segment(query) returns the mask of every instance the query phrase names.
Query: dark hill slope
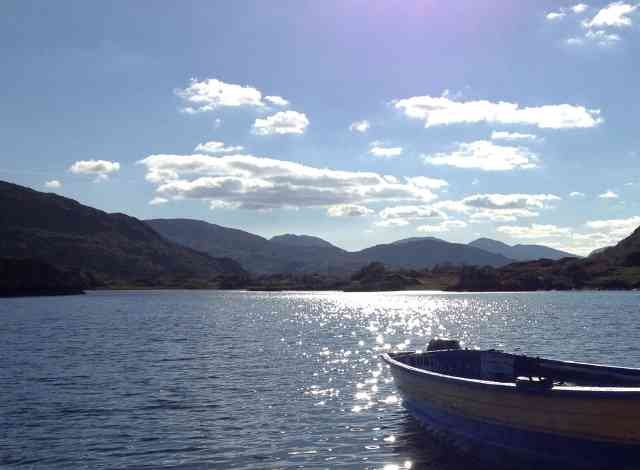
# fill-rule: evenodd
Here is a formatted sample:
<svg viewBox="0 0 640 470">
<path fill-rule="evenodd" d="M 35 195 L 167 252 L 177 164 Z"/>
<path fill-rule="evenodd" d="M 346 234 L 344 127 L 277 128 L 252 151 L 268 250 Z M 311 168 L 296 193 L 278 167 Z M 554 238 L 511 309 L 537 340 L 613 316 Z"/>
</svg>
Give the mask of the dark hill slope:
<svg viewBox="0 0 640 470">
<path fill-rule="evenodd" d="M 589 257 L 598 260 L 606 260 L 613 264 L 626 267 L 640 267 L 640 227 L 638 227 L 631 235 L 624 239 L 614 246 L 606 248 L 601 251 L 591 255 Z"/>
<path fill-rule="evenodd" d="M 5 182 L 0 182 L 0 256 L 18 258 L 33 258 L 42 260 L 56 267 L 85 273 L 93 278 L 98 285 L 166 286 L 210 283 L 221 274 L 243 274 L 243 270 L 236 262 L 229 259 L 217 259 L 166 240 L 147 225 L 136 219 L 123 214 L 110 214 L 81 204 L 73 200 L 53 194 L 39 192 L 28 188 Z"/>
<path fill-rule="evenodd" d="M 505 243 L 495 240 L 487 238 L 480 238 L 469 243 L 469 245 L 492 253 L 499 254 L 511 259 L 518 261 L 525 261 L 541 259 L 551 259 L 556 260 L 568 257 L 576 257 L 576 255 L 566 252 L 541 245 L 529 244 L 519 244 L 511 246 Z"/>
</svg>

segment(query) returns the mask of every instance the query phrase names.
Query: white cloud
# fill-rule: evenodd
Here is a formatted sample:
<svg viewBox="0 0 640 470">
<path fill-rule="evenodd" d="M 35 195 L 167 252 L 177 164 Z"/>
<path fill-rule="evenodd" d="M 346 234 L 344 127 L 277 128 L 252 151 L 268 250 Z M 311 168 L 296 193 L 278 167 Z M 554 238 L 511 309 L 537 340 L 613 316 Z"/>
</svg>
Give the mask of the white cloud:
<svg viewBox="0 0 640 470">
<path fill-rule="evenodd" d="M 579 3 L 571 7 L 571 10 L 576 14 L 580 14 L 586 11 L 589 7 L 588 5 L 583 3 Z"/>
<path fill-rule="evenodd" d="M 421 225 L 416 230 L 423 233 L 441 233 L 463 228 L 467 227 L 467 223 L 463 221 L 457 220 L 446 220 L 437 224 Z"/>
<path fill-rule="evenodd" d="M 508 226 L 498 227 L 497 231 L 514 238 L 544 241 L 546 245 L 574 253 L 585 255 L 598 248 L 614 245 L 631 234 L 640 224 L 640 216 L 635 216 L 624 219 L 592 220 L 585 223 L 586 231 L 575 228 L 533 224 L 529 226 Z"/>
<path fill-rule="evenodd" d="M 120 163 L 111 161 L 101 160 L 88 160 L 84 161 L 76 161 L 69 169 L 72 173 L 77 174 L 91 175 L 95 176 L 94 182 L 99 182 L 108 180 L 110 174 L 120 170 Z"/>
<path fill-rule="evenodd" d="M 328 215 L 332 217 L 355 217 L 368 215 L 374 212 L 374 211 L 364 206 L 355 204 L 337 204 L 339 205 L 330 206 L 327 210 Z"/>
<path fill-rule="evenodd" d="M 376 226 L 385 227 L 394 227 L 405 226 L 415 221 L 434 220 L 440 219 L 445 220 L 448 218 L 444 211 L 430 206 L 422 205 L 404 205 L 402 206 L 396 206 L 388 207 L 380 211 L 379 215 L 382 220 L 375 223 Z"/>
<path fill-rule="evenodd" d="M 408 220 L 400 218 L 395 218 L 397 219 L 386 219 L 378 221 L 377 221 L 373 224 L 378 227 L 386 228 L 397 227 L 401 227 L 409 225 L 410 222 Z"/>
<path fill-rule="evenodd" d="M 383 219 L 397 219 L 416 220 L 430 218 L 447 218 L 443 211 L 429 206 L 404 205 L 406 206 L 398 206 L 388 207 L 380 211 L 379 215 Z"/>
<path fill-rule="evenodd" d="M 560 11 L 556 12 L 551 12 L 546 15 L 546 19 L 552 21 L 556 21 L 564 18 L 566 15 L 564 12 Z"/>
<path fill-rule="evenodd" d="M 541 239 L 567 236 L 571 234 L 571 229 L 549 224 L 532 224 L 528 226 L 501 226 L 496 229 L 498 232 L 503 233 L 513 238 L 528 239 Z"/>
<path fill-rule="evenodd" d="M 419 176 L 415 177 L 411 177 L 407 178 L 407 181 L 414 185 L 414 186 L 436 190 L 441 189 L 448 186 L 448 182 L 442 179 L 432 178 L 427 177 L 423 176 Z"/>
<path fill-rule="evenodd" d="M 487 209 L 483 210 L 478 210 L 470 215 L 470 222 L 515 222 L 522 218 L 531 218 L 539 216 L 539 212 L 528 209 L 496 209 L 494 210 Z"/>
<path fill-rule="evenodd" d="M 265 96 L 263 101 L 266 101 L 274 105 L 282 107 L 285 107 L 289 105 L 289 101 L 279 96 Z"/>
<path fill-rule="evenodd" d="M 58 180 L 51 180 L 45 182 L 44 187 L 50 189 L 58 189 L 62 187 L 62 183 Z"/>
<path fill-rule="evenodd" d="M 607 191 L 603 193 L 598 195 L 598 198 L 605 199 L 618 199 L 619 197 L 619 195 L 613 191 L 611 190 L 607 190 Z"/>
<path fill-rule="evenodd" d="M 614 2 L 599 10 L 591 20 L 587 20 L 582 24 L 587 28 L 616 27 L 627 27 L 632 25 L 632 19 L 628 16 L 638 8 L 638 5 L 634 5 L 618 1 L 619 2 Z"/>
<path fill-rule="evenodd" d="M 584 44 L 584 39 L 582 38 L 576 37 L 566 38 L 566 43 L 571 46 L 579 46 Z"/>
<path fill-rule="evenodd" d="M 368 131 L 370 129 L 371 125 L 369 121 L 367 120 L 362 120 L 360 121 L 356 121 L 352 123 L 349 127 L 349 130 L 353 132 L 357 132 L 364 133 Z"/>
<path fill-rule="evenodd" d="M 595 232 L 589 233 L 574 233 L 569 245 L 573 247 L 577 253 L 586 254 L 595 249 L 614 245 L 623 239 L 627 237 L 640 226 L 640 216 L 634 216 L 624 219 L 591 220 L 584 225 Z"/>
<path fill-rule="evenodd" d="M 598 30 L 594 31 L 590 30 L 585 33 L 585 38 L 601 46 L 610 46 L 616 43 L 622 39 L 618 34 L 608 33 L 603 30 Z"/>
<path fill-rule="evenodd" d="M 462 200 L 466 206 L 484 209 L 527 209 L 532 208 L 539 209 L 548 208 L 550 202 L 562 200 L 558 196 L 551 194 L 500 194 L 494 193 L 492 194 L 477 194 L 467 197 Z"/>
<path fill-rule="evenodd" d="M 325 207 L 347 204 L 365 205 L 370 202 L 400 202 L 425 203 L 437 198 L 431 190 L 413 184 L 405 178 L 390 177 L 371 172 L 352 172 L 318 168 L 292 162 L 248 155 L 209 156 L 205 155 L 151 155 L 139 162 L 147 167 L 147 180 L 157 185 L 157 196 L 170 199 L 191 198 L 209 202 L 218 201 L 250 209 L 268 209 L 292 207 Z"/>
<path fill-rule="evenodd" d="M 423 161 L 428 164 L 435 165 L 444 165 L 467 169 L 474 168 L 480 169 L 486 171 L 504 171 L 518 169 L 528 169 L 537 167 L 538 155 L 523 147 L 505 146 L 496 145 L 490 141 L 482 140 L 468 143 L 460 143 L 456 149 L 448 153 L 439 153 L 423 156 Z"/>
<path fill-rule="evenodd" d="M 370 146 L 369 153 L 374 156 L 381 158 L 392 158 L 397 157 L 401 155 L 403 151 L 403 147 L 390 147 L 386 146 L 383 142 L 378 141 L 370 142 Z"/>
<path fill-rule="evenodd" d="M 223 142 L 215 141 L 210 141 L 198 144 L 193 151 L 200 152 L 212 154 L 221 153 L 225 153 L 238 152 L 243 150 L 243 146 L 233 146 L 225 147 L 225 144 Z"/>
<path fill-rule="evenodd" d="M 539 216 L 539 210 L 551 209 L 554 202 L 562 199 L 554 194 L 494 194 L 475 194 L 457 201 L 449 200 L 436 202 L 431 205 L 435 208 L 448 212 L 460 213 L 469 216 L 471 222 L 481 222 L 485 221 L 496 222 L 513 222 L 521 218 L 529 218 Z"/>
<path fill-rule="evenodd" d="M 622 40 L 621 36 L 611 31 L 612 28 L 630 27 L 633 23 L 631 15 L 637 10 L 640 4 L 634 5 L 620 1 L 611 3 L 605 7 L 598 10 L 594 16 L 581 22 L 582 26 L 586 31 L 584 35 L 571 37 L 565 40 L 568 45 L 573 46 L 581 46 L 593 44 L 603 47 L 610 47 Z M 568 9 L 575 14 L 582 14 L 590 8 L 587 4 L 580 3 Z"/>
<path fill-rule="evenodd" d="M 491 140 L 496 140 L 515 141 L 522 140 L 533 141 L 537 140 L 537 136 L 533 134 L 520 133 L 516 132 L 497 131 L 493 131 L 491 135 Z"/>
<path fill-rule="evenodd" d="M 569 194 L 570 197 L 575 198 L 581 198 L 586 196 L 585 193 L 577 191 L 574 191 Z"/>
<path fill-rule="evenodd" d="M 215 79 L 208 79 L 200 81 L 196 79 L 192 79 L 186 88 L 175 90 L 176 95 L 183 99 L 187 106 L 182 111 L 189 113 L 206 112 L 222 107 L 235 107 L 244 106 L 263 107 L 265 105 L 262 99 L 262 93 L 254 87 L 231 84 Z"/>
<path fill-rule="evenodd" d="M 260 135 L 289 134 L 303 134 L 309 123 L 307 116 L 303 113 L 292 111 L 281 111 L 265 118 L 260 118 L 256 119 L 253 126 L 253 130 L 255 134 Z"/>
<path fill-rule="evenodd" d="M 585 224 L 588 228 L 600 231 L 605 231 L 620 239 L 627 237 L 640 226 L 640 216 L 635 216 L 624 219 L 591 220 Z"/>
<path fill-rule="evenodd" d="M 594 44 L 603 47 L 609 47 L 621 41 L 621 35 L 611 32 L 610 28 L 617 28 L 628 27 L 632 25 L 632 18 L 629 16 L 637 9 L 639 5 L 634 5 L 622 2 L 613 2 L 598 11 L 591 19 L 582 21 L 582 25 L 586 31 L 582 37 L 571 37 L 566 40 L 567 44 L 573 46 L 581 46 L 589 44 Z M 578 4 L 571 8 L 574 13 L 582 13 L 587 10 L 587 5 L 583 4 Z"/>
<path fill-rule="evenodd" d="M 533 107 L 521 107 L 518 103 L 502 102 L 493 102 L 485 100 L 465 101 L 456 101 L 444 96 L 439 97 L 425 96 L 417 96 L 393 101 L 395 108 L 401 110 L 409 118 L 424 120 L 426 127 L 467 123 L 480 123 L 521 124 L 532 125 L 542 128 L 586 128 L 593 127 L 602 122 L 599 110 L 566 104 L 548 105 Z"/>
<path fill-rule="evenodd" d="M 149 203 L 149 205 L 159 205 L 164 204 L 168 202 L 168 199 L 160 197 L 154 197 Z"/>
</svg>

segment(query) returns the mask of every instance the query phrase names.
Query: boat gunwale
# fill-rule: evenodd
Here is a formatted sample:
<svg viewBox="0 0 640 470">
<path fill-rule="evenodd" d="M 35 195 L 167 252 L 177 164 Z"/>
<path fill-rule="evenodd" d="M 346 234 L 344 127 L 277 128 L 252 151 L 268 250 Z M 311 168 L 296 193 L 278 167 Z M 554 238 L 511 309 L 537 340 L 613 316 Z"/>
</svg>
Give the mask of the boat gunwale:
<svg viewBox="0 0 640 470">
<path fill-rule="evenodd" d="M 430 378 L 441 381 L 480 388 L 508 391 L 516 391 L 520 393 L 533 393 L 518 389 L 515 382 L 499 382 L 444 374 L 411 366 L 395 359 L 390 354 L 416 354 L 416 351 L 400 351 L 395 353 L 386 352 L 381 355 L 382 359 L 389 365 L 419 376 Z M 640 387 L 625 387 L 621 386 L 609 387 L 587 386 L 563 386 L 559 385 L 545 391 L 544 394 L 551 394 L 555 397 L 574 397 L 579 396 L 584 398 L 595 397 L 640 398 Z M 588 366 L 605 367 L 610 366 L 567 361 L 561 361 L 553 360 L 554 362 Z M 632 368 L 615 368 L 621 370 L 636 371 L 640 374 L 640 369 Z M 434 351 L 432 352 L 424 352 L 423 354 L 437 353 L 443 351 Z"/>
</svg>

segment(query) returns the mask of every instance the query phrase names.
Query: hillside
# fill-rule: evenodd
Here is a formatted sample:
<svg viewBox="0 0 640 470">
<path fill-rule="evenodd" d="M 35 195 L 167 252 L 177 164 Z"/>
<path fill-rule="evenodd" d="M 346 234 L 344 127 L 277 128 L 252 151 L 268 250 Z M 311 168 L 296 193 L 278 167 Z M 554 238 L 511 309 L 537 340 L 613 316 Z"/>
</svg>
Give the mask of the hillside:
<svg viewBox="0 0 640 470">
<path fill-rule="evenodd" d="M 540 259 L 551 259 L 556 260 L 568 257 L 577 257 L 576 255 L 566 252 L 541 245 L 529 244 L 518 244 L 512 246 L 499 241 L 487 238 L 480 238 L 469 243 L 469 245 L 492 253 L 498 254 L 517 261 L 528 261 Z"/>
<path fill-rule="evenodd" d="M 190 286 L 213 285 L 220 275 L 241 275 L 244 271 L 236 262 L 229 259 L 218 259 L 166 240 L 141 221 L 123 214 L 110 214 L 81 204 L 71 199 L 48 193 L 44 193 L 6 182 L 0 182 L 0 257 L 31 258 L 49 263 L 57 269 L 70 270 L 91 277 L 94 285 L 115 286 Z"/>
<path fill-rule="evenodd" d="M 625 267 L 636 267 L 640 266 L 640 227 L 638 227 L 631 235 L 624 239 L 614 246 L 606 248 L 601 251 L 591 255 L 594 260 L 607 260 L 611 263 Z"/>
</svg>

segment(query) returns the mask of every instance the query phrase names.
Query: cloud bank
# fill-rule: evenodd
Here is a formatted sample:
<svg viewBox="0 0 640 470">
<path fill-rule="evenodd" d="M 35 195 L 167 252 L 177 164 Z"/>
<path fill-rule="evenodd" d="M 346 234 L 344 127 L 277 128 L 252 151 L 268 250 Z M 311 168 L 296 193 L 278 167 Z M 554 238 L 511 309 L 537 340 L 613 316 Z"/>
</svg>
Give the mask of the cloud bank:
<svg viewBox="0 0 640 470">
<path fill-rule="evenodd" d="M 534 107 L 522 107 L 518 104 L 503 101 L 493 102 L 485 100 L 465 101 L 457 101 L 445 96 L 436 97 L 430 96 L 417 96 L 398 100 L 393 102 L 395 108 L 401 111 L 409 118 L 423 120 L 427 128 L 436 126 L 458 124 L 486 123 L 493 124 L 519 124 L 536 126 L 540 128 L 560 129 L 567 128 L 587 128 L 596 126 L 601 123 L 600 110 L 567 104 L 559 104 Z"/>
<path fill-rule="evenodd" d="M 349 205 L 365 206 L 373 202 L 413 202 L 426 203 L 437 198 L 430 189 L 405 178 L 398 178 L 371 172 L 355 172 L 324 169 L 287 161 L 249 155 L 208 156 L 204 155 L 151 155 L 139 162 L 147 168 L 146 180 L 156 185 L 157 196 L 167 199 L 200 199 L 208 202 L 214 207 L 236 207 L 260 210 L 283 208 L 322 207 Z M 335 207 L 334 214 L 343 213 L 348 209 Z"/>
<path fill-rule="evenodd" d="M 369 154 L 375 157 L 382 158 L 394 158 L 400 156 L 403 152 L 403 147 L 390 147 L 382 142 L 378 141 L 370 142 Z"/>
<path fill-rule="evenodd" d="M 243 146 L 225 146 L 224 142 L 214 141 L 210 141 L 198 144 L 193 151 L 200 152 L 209 154 L 226 153 L 239 152 L 243 150 Z"/>
<path fill-rule="evenodd" d="M 482 140 L 474 142 L 460 143 L 453 151 L 422 156 L 424 163 L 432 165 L 443 165 L 469 169 L 478 169 L 486 171 L 505 171 L 517 169 L 528 169 L 535 168 L 539 159 L 537 155 L 524 147 L 505 146 L 497 145 L 490 141 Z"/>
</svg>

